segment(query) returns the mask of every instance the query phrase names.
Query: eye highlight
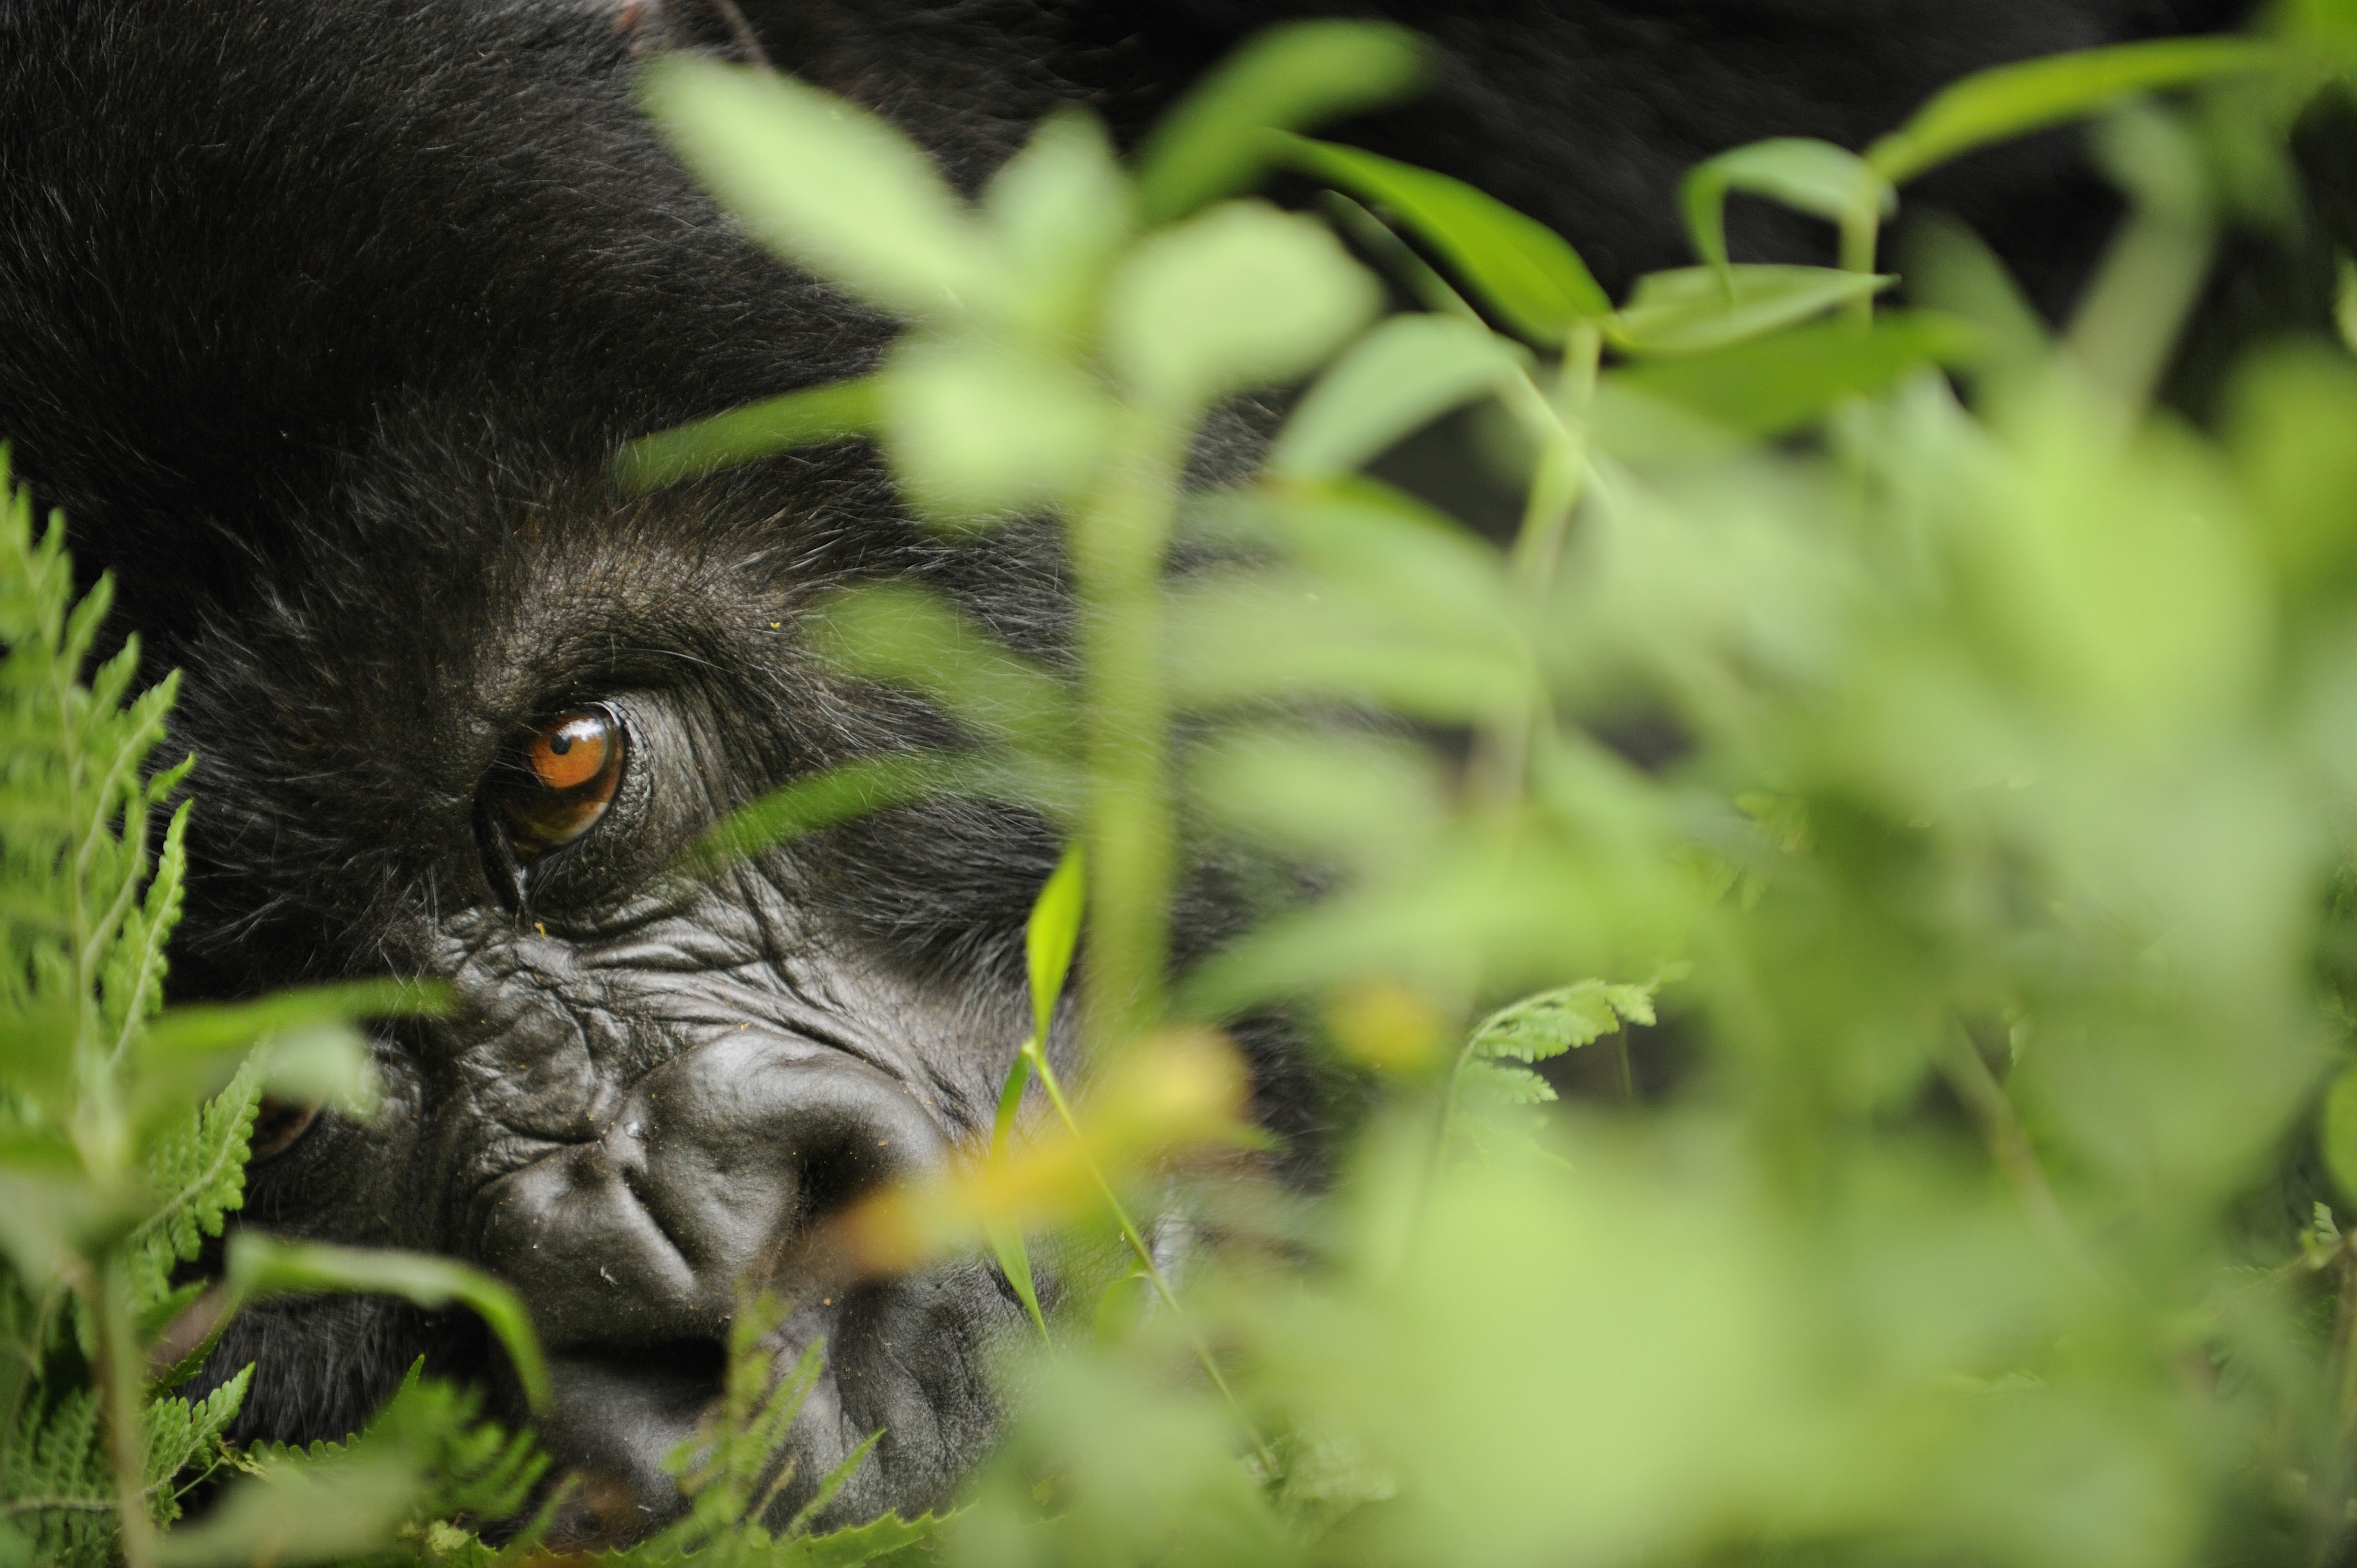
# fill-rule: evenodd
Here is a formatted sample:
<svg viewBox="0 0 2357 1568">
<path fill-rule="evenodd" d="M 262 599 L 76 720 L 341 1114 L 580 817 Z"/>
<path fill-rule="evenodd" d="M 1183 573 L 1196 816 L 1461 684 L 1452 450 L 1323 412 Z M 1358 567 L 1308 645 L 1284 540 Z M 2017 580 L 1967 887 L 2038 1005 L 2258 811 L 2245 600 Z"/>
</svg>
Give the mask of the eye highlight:
<svg viewBox="0 0 2357 1568">
<path fill-rule="evenodd" d="M 534 727 L 522 746 L 511 784 L 500 802 L 513 849 L 522 860 L 550 852 L 579 838 L 603 815 L 614 798 L 623 774 L 627 743 L 625 728 L 615 713 L 601 703 L 561 712 Z"/>
</svg>

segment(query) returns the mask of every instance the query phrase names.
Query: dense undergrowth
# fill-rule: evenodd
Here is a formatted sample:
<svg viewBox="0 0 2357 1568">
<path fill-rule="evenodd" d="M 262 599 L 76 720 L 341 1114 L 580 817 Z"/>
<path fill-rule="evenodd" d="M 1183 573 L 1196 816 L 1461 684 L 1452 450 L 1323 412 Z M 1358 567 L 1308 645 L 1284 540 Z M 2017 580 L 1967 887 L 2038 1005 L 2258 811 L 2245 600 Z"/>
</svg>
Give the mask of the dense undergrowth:
<svg viewBox="0 0 2357 1568">
<path fill-rule="evenodd" d="M 628 1562 L 1304 1564 L 1929 1561 L 2060 1565 L 2335 1562 L 2347 1551 L 2357 1453 L 2357 1105 L 2350 1036 L 2357 648 L 2357 356 L 2330 337 L 2265 346 L 2230 371 L 2206 430 L 2152 402 L 2224 234 L 2305 240 L 2283 142 L 2298 116 L 2357 74 L 2357 10 L 2315 0 L 2256 39 L 2170 41 L 2027 64 L 1958 85 L 1862 156 L 1813 142 L 1765 142 L 1703 165 L 1684 193 L 1702 265 L 1645 279 L 1616 306 L 1560 239 L 1441 177 L 1304 136 L 1315 120 L 1413 90 L 1412 38 L 1333 24 L 1274 34 L 1198 92 L 1125 168 L 1085 114 L 1054 118 L 970 207 L 886 125 L 790 81 L 688 62 L 657 68 L 652 111 L 710 183 L 781 252 L 909 324 L 877 373 L 640 443 L 621 467 L 639 485 L 809 442 L 873 436 L 924 517 L 966 532 L 1047 512 L 1064 527 L 1080 613 L 1077 682 L 1000 646 L 943 602 L 903 587 L 843 596 L 810 628 L 841 667 L 934 696 L 975 742 L 802 781 L 721 826 L 680 872 L 942 789 L 1025 803 L 1066 825 L 1074 847 L 1032 918 L 1032 979 L 1042 1034 L 1074 954 L 1089 1073 L 1067 1093 L 1037 1042 L 1014 1042 L 999 1126 L 964 1171 L 864 1204 L 845 1238 L 879 1270 L 986 1248 L 1022 1290 L 1031 1329 L 1006 1348 L 1010 1434 L 954 1514 L 814 1538 L 768 1513 L 770 1445 L 810 1375 L 769 1369 L 750 1302 L 726 1398 L 676 1464 L 695 1507 Z M 97 1563 L 524 1562 L 544 1550 L 533 1526 L 495 1551 L 472 1528 L 526 1507 L 543 1464 L 463 1391 L 420 1379 L 343 1449 L 231 1453 L 217 1438 L 242 1385 L 190 1406 L 170 1391 L 204 1344 L 176 1326 L 274 1289 L 388 1289 L 484 1313 L 531 1381 L 530 1332 L 497 1284 L 440 1262 L 234 1241 L 223 1283 L 167 1288 L 239 1196 L 238 1154 L 262 1090 L 364 1106 L 367 1076 L 335 1020 L 434 1000 L 380 989 L 156 1013 L 187 806 L 145 846 L 178 775 L 146 771 L 171 693 L 129 696 L 130 654 L 77 682 L 105 595 L 70 609 L 64 558 L 16 501 L 0 541 L 1 919 L 0 1559 Z M 1905 279 L 1873 271 L 1909 180 L 1986 143 L 2083 120 L 2129 212 L 2068 326 L 2051 335 L 1972 235 L 1941 229 Z M 1259 1180 L 1222 1021 L 1286 1003 L 1375 1091 L 1316 1197 Z M 1165 917 L 1189 844 L 1222 839 L 1331 870 L 1333 886 L 1168 983 Z M 1364 471 L 1400 438 L 1460 409 L 1528 503 L 1516 537 L 1496 544 Z M 1190 492 L 1179 483 L 1205 418 L 1236 394 L 1306 385 L 1254 474 Z M 1726 256 L 1719 213 L 1732 192 L 1822 216 L 1838 267 L 1747 266 Z M 1605 1093 L 1558 1108 L 1534 1062 L 1606 1052 Z M 1244 196 L 1279 166 L 1329 189 L 1319 216 Z M 204 1520 L 167 1530 L 188 1486 L 242 1469 Z M 1641 762 L 1609 741 L 1638 722 L 1674 742 Z M 1202 1238 L 1177 1279 L 1148 1230 Z M 2312 1141 L 2330 1177 L 2290 1179 Z"/>
</svg>

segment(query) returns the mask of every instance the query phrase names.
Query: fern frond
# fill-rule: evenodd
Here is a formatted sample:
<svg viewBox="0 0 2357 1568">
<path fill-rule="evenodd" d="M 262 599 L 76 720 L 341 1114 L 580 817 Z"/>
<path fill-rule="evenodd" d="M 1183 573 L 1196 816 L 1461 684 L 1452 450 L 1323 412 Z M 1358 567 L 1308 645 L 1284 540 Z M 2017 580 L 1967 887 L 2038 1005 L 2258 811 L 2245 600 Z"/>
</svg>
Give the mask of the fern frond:
<svg viewBox="0 0 2357 1568">
<path fill-rule="evenodd" d="M 190 803 L 184 800 L 169 819 L 162 848 L 142 903 L 125 920 L 121 940 L 102 972 L 102 1024 L 114 1060 L 122 1061 L 134 1031 L 160 1011 L 167 970 L 165 939 L 178 922 L 183 903 L 186 860 L 185 843 Z M 147 793 L 151 802 L 159 803 L 167 790 L 151 781 Z M 185 767 L 160 777 L 177 779 Z"/>
<path fill-rule="evenodd" d="M 221 1434 L 242 1406 L 254 1369 L 249 1365 L 201 1400 L 189 1401 L 169 1396 L 151 1400 L 145 1412 L 145 1466 L 144 1478 L 157 1523 L 167 1523 L 180 1516 L 179 1498 L 226 1461 Z"/>
<path fill-rule="evenodd" d="M 262 1097 L 263 1064 L 251 1058 L 220 1093 L 156 1141 L 148 1155 L 149 1176 L 155 1196 L 150 1216 L 131 1233 L 136 1306 L 143 1310 L 165 1294 L 169 1275 L 177 1264 L 195 1258 L 205 1238 L 221 1236 L 225 1214 L 242 1206 L 244 1190 L 244 1167 L 252 1125 Z"/>
<path fill-rule="evenodd" d="M 35 1403 L 24 1409 L 0 1466 L 0 1513 L 31 1542 L 34 1562 L 58 1563 L 63 1568 L 103 1568 L 111 1560 L 115 1532 L 116 1490 L 101 1436 L 99 1399 L 96 1388 L 83 1385 L 47 1407 Z"/>
<path fill-rule="evenodd" d="M 1651 1026 L 1656 1020 L 1652 1001 L 1659 983 L 1628 984 L 1592 979 L 1534 994 L 1491 1014 L 1473 1029 L 1467 1050 L 1472 1058 L 1529 1062 L 1552 1058 L 1618 1030 L 1625 1021 Z"/>
</svg>

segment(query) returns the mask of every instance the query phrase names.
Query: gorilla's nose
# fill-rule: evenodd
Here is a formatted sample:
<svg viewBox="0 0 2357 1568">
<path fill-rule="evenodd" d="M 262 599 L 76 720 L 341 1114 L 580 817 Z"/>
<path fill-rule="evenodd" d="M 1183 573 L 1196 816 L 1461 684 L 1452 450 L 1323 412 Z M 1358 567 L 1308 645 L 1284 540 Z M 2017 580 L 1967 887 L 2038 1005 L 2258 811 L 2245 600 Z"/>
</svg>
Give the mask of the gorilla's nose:
<svg viewBox="0 0 2357 1568">
<path fill-rule="evenodd" d="M 483 1260 L 522 1293 L 553 1353 L 720 1343 L 746 1279 L 797 1294 L 791 1273 L 796 1243 L 819 1221 L 880 1181 L 943 1160 L 947 1144 L 935 1122 L 897 1079 L 833 1047 L 748 1028 L 687 1051 L 647 1075 L 630 1091 L 602 1138 L 542 1157 L 494 1184 L 482 1237 Z"/>
</svg>

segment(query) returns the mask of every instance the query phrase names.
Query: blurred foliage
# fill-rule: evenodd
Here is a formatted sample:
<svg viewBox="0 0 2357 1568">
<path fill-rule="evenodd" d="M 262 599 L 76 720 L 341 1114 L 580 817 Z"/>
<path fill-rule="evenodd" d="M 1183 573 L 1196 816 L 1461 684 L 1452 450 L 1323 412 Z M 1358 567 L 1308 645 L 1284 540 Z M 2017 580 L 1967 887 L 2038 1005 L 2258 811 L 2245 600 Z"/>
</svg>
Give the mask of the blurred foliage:
<svg viewBox="0 0 2357 1568">
<path fill-rule="evenodd" d="M 1036 804 L 1087 850 L 1077 1102 L 1015 1118 L 1049 1029 L 1018 1050 L 999 1135 L 968 1172 L 870 1204 L 880 1263 L 985 1241 L 1028 1283 L 1039 1252 L 1060 1284 L 1043 1343 L 1007 1352 L 1015 1426 L 941 1549 L 952 1563 L 2326 1562 L 2346 1549 L 2357 1403 L 2357 1257 L 2298 1155 L 2320 1132 L 2325 1165 L 2357 1174 L 2344 898 L 2357 716 L 2357 360 L 2327 338 L 2267 347 L 2235 370 L 2217 430 L 2197 431 L 2150 397 L 2230 226 L 2283 227 L 2287 128 L 2357 59 L 2357 18 L 2319 3 L 2251 38 L 2168 41 L 2026 63 L 1957 84 L 1866 153 L 1783 139 L 1702 164 L 1682 197 L 1702 265 L 1643 279 L 1617 305 L 1562 239 L 1451 179 L 1307 136 L 1317 116 L 1406 86 L 1395 32 L 1277 31 L 1184 103 L 1126 173 L 1085 116 L 1058 118 L 968 206 L 882 123 L 793 83 L 692 61 L 662 67 L 651 100 L 682 152 L 780 252 L 909 323 L 872 380 L 788 399 L 765 447 L 743 415 L 651 439 L 622 460 L 645 483 L 806 441 L 873 435 L 922 515 L 959 532 L 1046 510 L 1063 525 L 1080 607 L 1071 682 L 906 587 L 853 591 L 825 610 L 822 649 L 843 671 L 928 694 L 973 740 L 903 772 L 870 806 L 959 788 Z M 1138 1112 L 1116 1086 L 1168 1043 L 1274 1004 L 1296 1007 L 1376 1090 L 1323 1194 L 1241 1184 L 1209 1128 Z M 1953 226 L 1928 231 L 1917 283 L 1875 271 L 1909 181 L 1990 142 L 2078 121 L 2128 200 L 2122 228 L 2059 337 L 2033 320 L 1986 247 Z M 1179 826 L 1324 869 L 1325 892 L 1278 910 L 1164 990 L 1165 909 L 1188 865 Z M 1463 410 L 1527 502 L 1514 538 L 1491 541 L 1370 472 L 1399 440 Z M 1752 266 L 1727 255 L 1722 208 L 1738 194 L 1824 219 L 1835 267 Z M 1300 385 L 1256 470 L 1188 491 L 1178 475 L 1224 459 L 1205 415 L 1224 396 Z M 803 780 L 715 834 L 707 857 L 842 820 L 830 779 Z M 1275 166 L 1326 186 L 1329 227 L 1231 194 Z M 1532 1062 L 1609 1051 L 1603 1097 L 1557 1108 Z M 1131 1216 L 1158 1213 L 1214 1239 L 1168 1280 Z M 1270 91 L 1313 38 L 1363 74 L 1356 98 L 1317 71 Z M 1383 285 L 1426 308 L 1374 322 Z M 800 177 L 864 160 L 836 191 Z"/>
</svg>

